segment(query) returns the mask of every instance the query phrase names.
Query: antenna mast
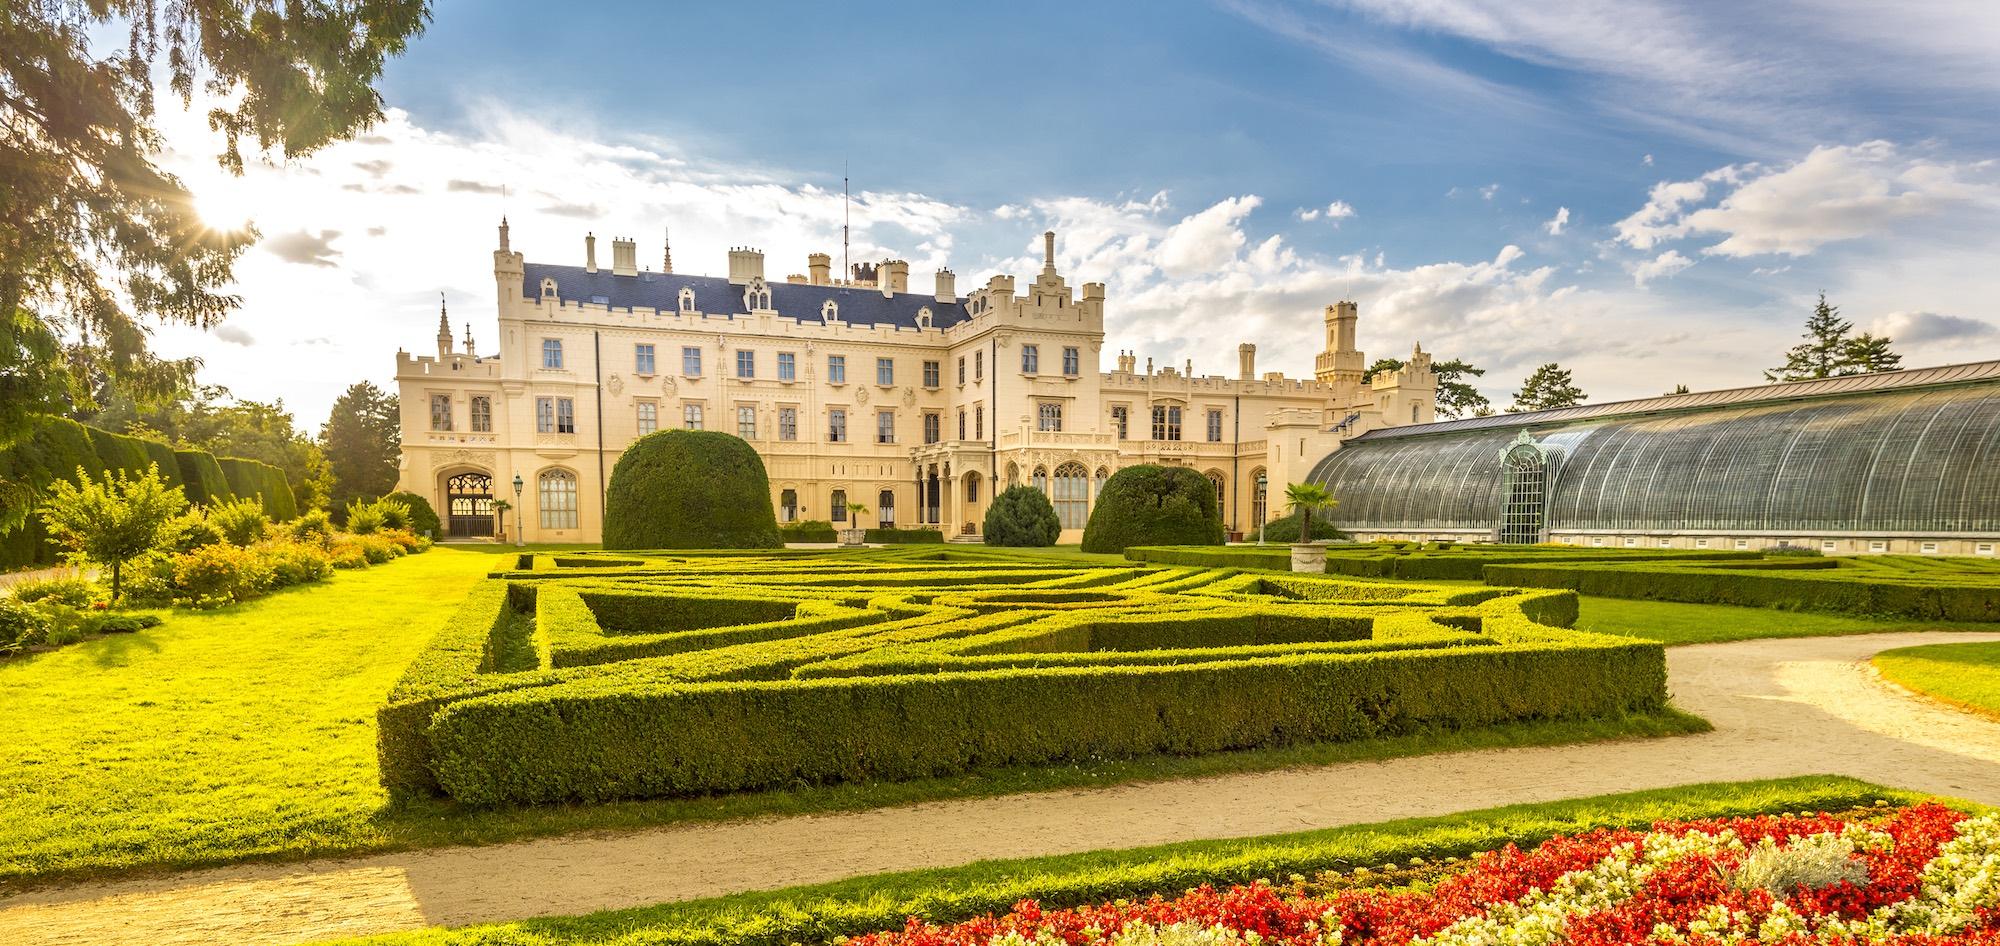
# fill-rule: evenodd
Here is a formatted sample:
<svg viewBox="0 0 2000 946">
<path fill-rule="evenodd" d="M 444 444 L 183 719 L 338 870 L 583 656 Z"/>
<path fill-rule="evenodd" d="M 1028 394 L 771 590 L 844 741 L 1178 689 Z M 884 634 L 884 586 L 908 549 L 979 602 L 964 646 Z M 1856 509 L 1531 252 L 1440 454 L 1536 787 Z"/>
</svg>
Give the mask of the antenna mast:
<svg viewBox="0 0 2000 946">
<path fill-rule="evenodd" d="M 850 223 L 849 186 L 847 163 L 844 158 L 843 163 L 843 268 L 844 278 L 851 278 L 852 271 L 849 256 Z"/>
</svg>

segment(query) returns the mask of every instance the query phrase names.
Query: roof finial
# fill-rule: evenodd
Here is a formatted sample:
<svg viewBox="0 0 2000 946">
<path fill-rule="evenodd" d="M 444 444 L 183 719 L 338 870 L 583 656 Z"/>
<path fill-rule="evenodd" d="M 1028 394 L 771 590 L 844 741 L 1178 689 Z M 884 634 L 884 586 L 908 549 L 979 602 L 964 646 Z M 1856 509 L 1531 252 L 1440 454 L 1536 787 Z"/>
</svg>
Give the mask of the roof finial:
<svg viewBox="0 0 2000 946">
<path fill-rule="evenodd" d="M 673 270 L 671 254 L 670 228 L 663 227 L 664 238 L 663 273 L 671 274 Z"/>
<path fill-rule="evenodd" d="M 449 327 L 445 301 L 445 295 L 441 290 L 440 295 L 440 315 L 439 330 L 437 338 L 439 354 L 441 357 L 451 354 L 453 342 Z"/>
</svg>

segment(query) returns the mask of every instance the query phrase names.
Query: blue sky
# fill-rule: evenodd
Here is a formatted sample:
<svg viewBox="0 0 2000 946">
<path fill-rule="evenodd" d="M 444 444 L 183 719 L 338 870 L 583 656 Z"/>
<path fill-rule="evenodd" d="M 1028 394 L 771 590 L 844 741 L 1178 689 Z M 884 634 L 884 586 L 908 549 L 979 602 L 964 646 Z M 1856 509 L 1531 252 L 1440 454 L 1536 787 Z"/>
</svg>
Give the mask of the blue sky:
<svg viewBox="0 0 2000 946">
<path fill-rule="evenodd" d="M 1237 341 L 1259 342 L 1266 367 L 1308 374 L 1321 306 L 1351 294 L 1362 306 L 1362 345 L 1375 354 L 1405 353 L 1412 343 L 1492 369 L 1483 385 L 1498 402 L 1540 361 L 1569 364 L 1594 400 L 1755 383 L 1791 338 L 1821 288 L 1860 326 L 1895 334 L 1912 365 L 2000 357 L 1993 268 L 2000 242 L 2000 9 L 1989 3 L 1930 3 L 1881 12 L 1858 0 L 1766 4 L 1570 3 L 1546 12 L 1496 0 L 1359 0 L 1242 3 L 1062 4 L 680 5 L 448 2 L 382 84 L 391 119 L 360 141 L 231 182 L 207 172 L 198 122 L 170 135 L 218 215 L 251 212 L 267 240 L 242 268 L 245 308 L 222 338 L 166 332 L 162 341 L 208 357 L 210 379 L 261 399 L 281 395 L 312 419 L 349 380 L 388 381 L 395 347 L 427 348 L 439 291 L 490 340 L 492 222 L 504 209 L 531 259 L 570 261 L 586 230 L 639 237 L 642 260 L 657 261 L 660 228 L 673 227 L 677 269 L 716 272 L 732 243 L 765 247 L 774 276 L 801 269 L 808 250 L 837 250 L 841 166 L 855 179 L 856 259 L 906 256 L 917 284 L 937 265 L 953 266 L 962 290 L 993 272 L 1033 272 L 1037 233 L 1055 227 L 1069 278 L 1110 282 L 1107 345 L 1221 374 Z M 270 358 L 287 354 L 310 370 L 273 373 Z"/>
</svg>

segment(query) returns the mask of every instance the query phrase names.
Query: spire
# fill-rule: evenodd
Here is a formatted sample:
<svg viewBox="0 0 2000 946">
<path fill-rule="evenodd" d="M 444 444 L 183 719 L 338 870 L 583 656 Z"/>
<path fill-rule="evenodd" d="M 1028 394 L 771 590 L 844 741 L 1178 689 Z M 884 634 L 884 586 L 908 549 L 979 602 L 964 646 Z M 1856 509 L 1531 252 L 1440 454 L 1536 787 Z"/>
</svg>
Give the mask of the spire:
<svg viewBox="0 0 2000 946">
<path fill-rule="evenodd" d="M 468 356 L 476 357 L 475 355 L 474 340 L 469 321 L 465 325 L 465 333 L 463 341 L 464 353 Z"/>
<path fill-rule="evenodd" d="M 438 336 L 438 350 L 440 358 L 450 355 L 453 350 L 453 341 L 449 327 L 445 299 L 445 295 L 441 290 L 440 295 L 440 316 Z"/>
<path fill-rule="evenodd" d="M 670 228 L 663 228 L 664 234 L 664 244 L 663 267 L 662 272 L 670 275 L 673 271 L 671 252 Z"/>
<path fill-rule="evenodd" d="M 508 221 L 504 213 L 498 229 L 499 239 L 499 249 L 503 252 L 507 252 L 511 251 L 510 242 L 510 230 Z"/>
</svg>

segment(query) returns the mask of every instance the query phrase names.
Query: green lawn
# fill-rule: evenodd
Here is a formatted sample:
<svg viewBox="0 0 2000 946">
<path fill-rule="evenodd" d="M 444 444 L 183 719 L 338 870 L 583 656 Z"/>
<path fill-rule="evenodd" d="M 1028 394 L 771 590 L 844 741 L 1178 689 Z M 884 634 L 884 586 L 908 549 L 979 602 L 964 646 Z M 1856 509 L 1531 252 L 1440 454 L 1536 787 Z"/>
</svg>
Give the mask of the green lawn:
<svg viewBox="0 0 2000 946">
<path fill-rule="evenodd" d="M 1611 720 L 1527 724 L 1360 743 L 1319 744 L 1193 757 L 1154 757 L 1047 768 L 1017 768 L 894 784 L 826 786 L 757 794 L 584 806 L 481 810 L 436 801 L 389 808 L 376 780 L 375 711 L 396 678 L 476 579 L 496 562 L 485 550 L 443 548 L 219 611 L 170 613 L 160 628 L 0 663 L 0 715 L 13 725 L 0 751 L 0 886 L 15 887 L 132 870 L 494 841 L 575 830 L 872 807 L 925 800 L 1109 784 L 1467 749 L 1546 744 L 1700 731 L 1706 723 L 1675 711 Z"/>
<path fill-rule="evenodd" d="M 1009 861 L 985 861 L 961 867 L 869 876 L 831 883 L 586 915 L 414 932 L 354 941 L 379 946 L 604 946 L 672 943 L 678 946 L 783 946 L 900 927 L 910 914 L 942 923 L 1005 910 L 1024 897 L 1061 907 L 1157 893 L 1173 894 L 1203 882 L 1224 884 L 1361 866 L 1408 865 L 1415 856 L 1435 860 L 1602 826 L 1646 826 L 1658 820 L 1724 817 L 1787 811 L 1843 811 L 1883 802 L 1913 803 L 1922 797 L 1847 779 L 1821 776 L 1757 782 L 1708 784 L 1244 839 L 1196 842 Z"/>
<path fill-rule="evenodd" d="M 1580 599 L 1578 629 L 1650 639 L 1672 646 L 1752 639 L 1846 635 L 1913 630 L 1993 631 L 2000 625 L 1871 618 L 1726 605 L 1680 603 L 1632 599 L 1585 596 Z"/>
<path fill-rule="evenodd" d="M 1930 645 L 1885 651 L 1874 658 L 1875 665 L 1886 678 L 1918 692 L 1983 713 L 2000 716 L 2000 643 L 1963 643 Z"/>
</svg>

